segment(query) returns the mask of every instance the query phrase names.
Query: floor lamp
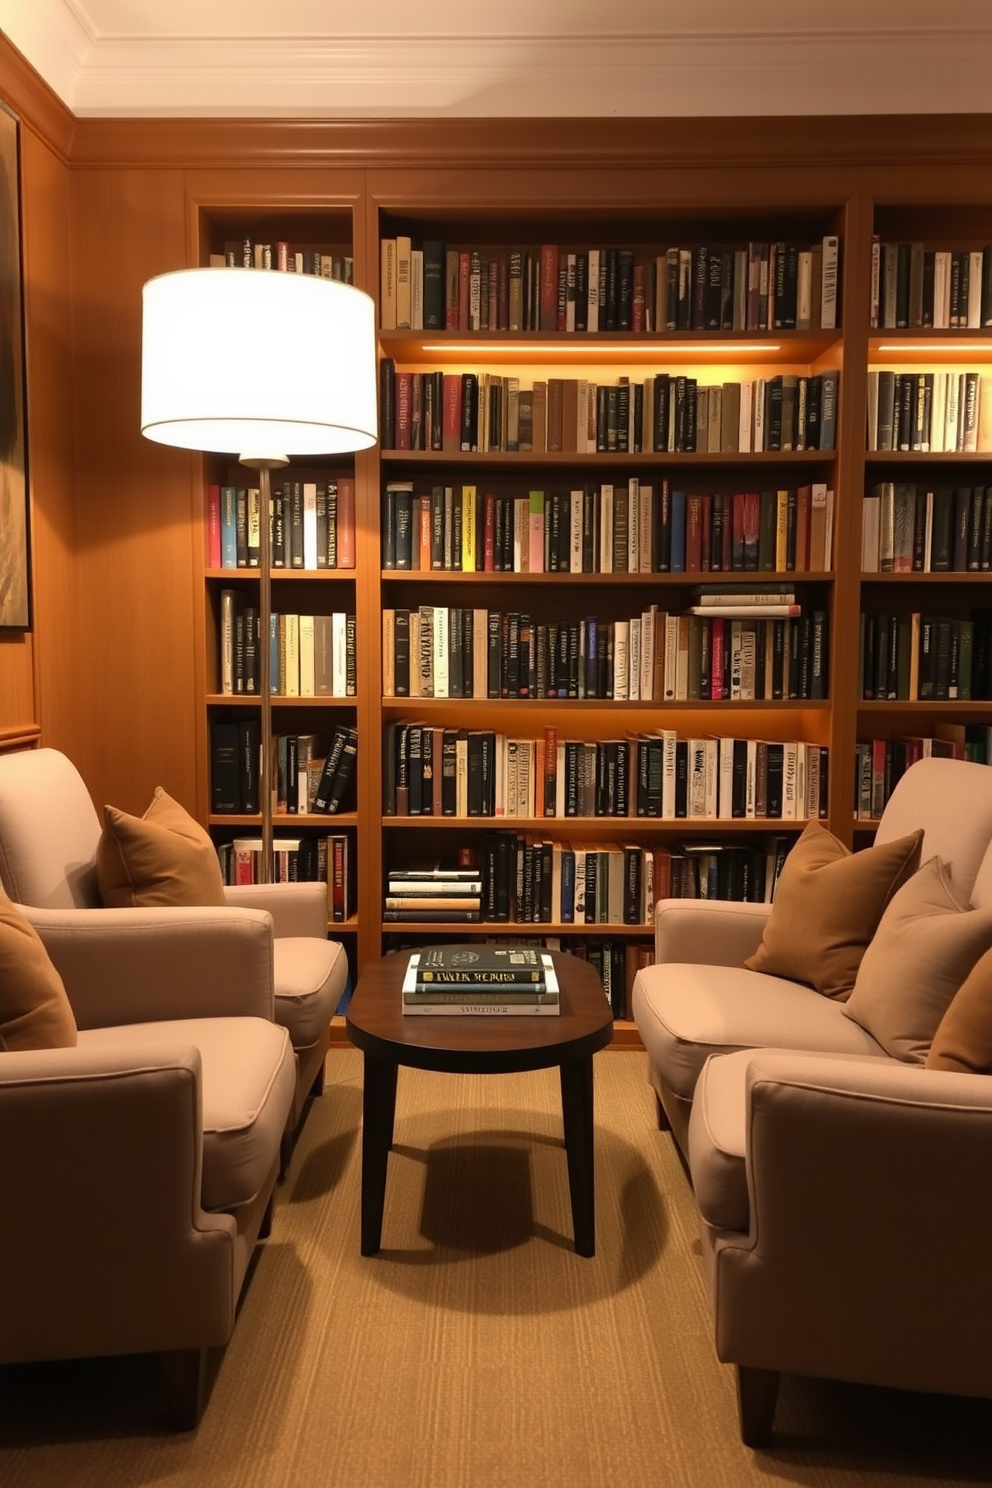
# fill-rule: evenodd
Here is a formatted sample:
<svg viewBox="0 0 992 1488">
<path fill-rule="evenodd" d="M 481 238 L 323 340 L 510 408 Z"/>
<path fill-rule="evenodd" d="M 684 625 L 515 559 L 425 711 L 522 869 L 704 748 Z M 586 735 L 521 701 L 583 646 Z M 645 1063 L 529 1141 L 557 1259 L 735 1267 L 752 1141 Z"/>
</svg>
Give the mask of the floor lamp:
<svg viewBox="0 0 992 1488">
<path fill-rule="evenodd" d="M 352 286 L 313 275 L 245 269 L 211 268 L 168 273 L 148 281 L 143 288 L 141 431 L 148 439 L 181 448 L 239 455 L 240 463 L 260 473 L 259 628 L 261 740 L 259 786 L 262 827 L 262 882 L 269 882 L 272 874 L 272 701 L 269 640 L 271 617 L 271 470 L 285 466 L 291 456 L 333 455 L 371 447 L 377 438 L 375 321 L 372 299 Z"/>
</svg>

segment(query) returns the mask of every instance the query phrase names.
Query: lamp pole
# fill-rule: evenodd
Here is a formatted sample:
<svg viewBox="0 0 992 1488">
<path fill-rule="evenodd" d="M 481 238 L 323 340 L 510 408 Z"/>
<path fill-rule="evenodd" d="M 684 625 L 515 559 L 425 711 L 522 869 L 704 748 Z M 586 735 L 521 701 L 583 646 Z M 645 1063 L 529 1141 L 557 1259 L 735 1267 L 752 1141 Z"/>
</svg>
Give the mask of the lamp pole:
<svg viewBox="0 0 992 1488">
<path fill-rule="evenodd" d="M 260 754 L 258 775 L 262 846 L 259 882 L 266 883 L 272 882 L 273 854 L 272 772 L 273 766 L 273 742 L 270 632 L 272 611 L 271 602 L 271 470 L 285 468 L 289 462 L 286 456 L 267 457 L 242 454 L 239 461 L 242 465 L 259 473 L 259 625 Z"/>
</svg>

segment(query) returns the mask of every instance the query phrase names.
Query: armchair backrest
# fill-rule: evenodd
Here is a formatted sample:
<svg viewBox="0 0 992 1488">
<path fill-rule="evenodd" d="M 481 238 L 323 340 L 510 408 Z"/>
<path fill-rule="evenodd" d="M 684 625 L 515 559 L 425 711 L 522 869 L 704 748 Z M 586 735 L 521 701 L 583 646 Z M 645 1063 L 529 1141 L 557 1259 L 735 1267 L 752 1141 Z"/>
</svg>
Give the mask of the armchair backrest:
<svg viewBox="0 0 992 1488">
<path fill-rule="evenodd" d="M 99 819 L 84 781 L 68 758 L 54 749 L 45 748 L 0 755 L 0 881 L 8 895 L 17 903 L 46 909 L 95 908 L 100 906 L 96 875 L 96 853 L 101 831 Z"/>
<path fill-rule="evenodd" d="M 874 841 L 887 842 L 920 828 L 925 829 L 921 862 L 938 855 L 948 866 L 955 887 L 963 894 L 971 896 L 981 864 L 992 839 L 992 768 L 982 764 L 940 757 L 928 757 L 914 763 L 899 779 L 883 811 Z"/>
</svg>

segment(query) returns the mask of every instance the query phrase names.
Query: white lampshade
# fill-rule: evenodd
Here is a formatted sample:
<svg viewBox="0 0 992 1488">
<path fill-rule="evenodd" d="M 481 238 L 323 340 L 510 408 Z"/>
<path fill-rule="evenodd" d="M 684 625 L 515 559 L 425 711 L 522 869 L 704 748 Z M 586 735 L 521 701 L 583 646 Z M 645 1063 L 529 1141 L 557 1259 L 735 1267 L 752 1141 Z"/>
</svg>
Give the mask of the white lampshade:
<svg viewBox="0 0 992 1488">
<path fill-rule="evenodd" d="M 343 453 L 371 447 L 377 439 L 375 326 L 373 300 L 355 287 L 314 275 L 246 269 L 211 268 L 171 272 L 148 281 L 143 288 L 141 431 L 149 439 L 177 447 L 263 458 Z"/>
</svg>

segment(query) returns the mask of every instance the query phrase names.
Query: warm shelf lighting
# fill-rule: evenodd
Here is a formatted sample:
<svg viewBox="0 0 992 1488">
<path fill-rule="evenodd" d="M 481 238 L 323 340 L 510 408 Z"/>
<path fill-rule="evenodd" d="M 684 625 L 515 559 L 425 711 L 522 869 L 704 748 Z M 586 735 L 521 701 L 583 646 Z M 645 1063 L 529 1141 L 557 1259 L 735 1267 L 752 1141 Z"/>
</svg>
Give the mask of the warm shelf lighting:
<svg viewBox="0 0 992 1488">
<path fill-rule="evenodd" d="M 920 343 L 901 342 L 878 344 L 872 348 L 872 354 L 883 353 L 908 353 L 928 355 L 937 354 L 952 354 L 961 359 L 965 359 L 968 354 L 976 352 L 981 354 L 992 355 L 992 339 L 945 342 L 939 341 Z"/>
<path fill-rule="evenodd" d="M 754 343 L 730 342 L 677 342 L 636 340 L 628 342 L 612 341 L 607 343 L 537 342 L 506 342 L 502 341 L 424 344 L 422 351 L 450 356 L 472 356 L 481 360 L 489 353 L 531 356 L 536 352 L 547 351 L 550 356 L 574 355 L 594 363 L 605 355 L 615 358 L 619 352 L 641 357 L 646 353 L 669 354 L 686 354 L 701 358 L 714 353 L 730 355 L 779 353 L 781 345 L 762 341 Z"/>
<path fill-rule="evenodd" d="M 262 829 L 261 878 L 268 883 L 272 869 L 272 709 L 269 635 L 271 619 L 270 471 L 286 464 L 291 455 L 335 455 L 371 447 L 377 439 L 376 344 L 373 300 L 355 287 L 314 275 L 211 267 L 169 273 L 150 280 L 143 287 L 141 431 L 147 438 L 173 447 L 238 455 L 242 464 L 260 473 L 259 632 L 261 739 L 259 789 Z"/>
</svg>

